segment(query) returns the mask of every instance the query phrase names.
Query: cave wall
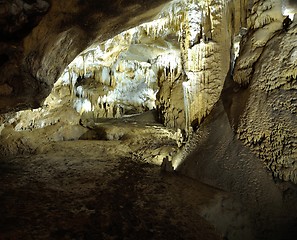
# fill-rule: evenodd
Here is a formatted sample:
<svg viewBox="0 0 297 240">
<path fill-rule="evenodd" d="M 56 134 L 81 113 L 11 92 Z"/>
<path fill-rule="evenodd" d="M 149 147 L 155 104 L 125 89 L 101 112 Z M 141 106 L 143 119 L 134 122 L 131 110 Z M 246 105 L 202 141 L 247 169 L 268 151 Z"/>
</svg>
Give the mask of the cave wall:
<svg viewBox="0 0 297 240">
<path fill-rule="evenodd" d="M 233 45 L 239 40 L 239 50 L 233 66 L 231 64 L 229 73 L 223 74 L 225 78 L 222 82 L 225 86 L 223 95 L 220 90 L 221 85 L 217 86 L 217 95 L 212 92 L 211 97 L 217 96 L 223 100 L 229 123 L 233 130 L 236 137 L 255 154 L 267 169 L 272 172 L 275 178 L 296 183 L 295 134 L 295 108 L 296 56 L 296 31 L 295 22 L 292 23 L 287 31 L 282 28 L 284 7 L 281 1 L 266 0 L 268 1 L 258 1 L 251 5 L 249 1 L 243 10 L 249 12 L 240 16 L 248 16 L 245 21 L 239 16 L 242 26 L 238 33 L 240 37 L 233 35 Z M 228 11 L 231 12 L 237 8 L 234 4 Z M 201 97 L 199 102 L 207 101 L 207 97 Z M 194 107 L 199 108 L 202 104 L 197 101 Z M 231 26 L 235 26 L 239 22 L 231 22 Z M 211 112 L 213 104 L 208 103 Z M 193 112 L 201 113 L 201 109 Z M 195 96 L 203 93 L 203 87 L 202 91 Z M 291 8 L 291 12 L 297 11 Z M 233 33 L 237 31 L 233 28 Z"/>
<path fill-rule="evenodd" d="M 295 103 L 296 79 L 296 28 L 294 23 L 287 32 L 282 27 L 282 9 L 281 2 L 266 1 L 262 4 L 256 3 L 252 13 L 250 25 L 253 26 L 248 38 L 244 43 L 242 48 L 243 54 L 240 55 L 234 74 L 234 80 L 243 85 L 247 84 L 249 95 L 242 109 L 239 117 L 233 117 L 235 125 L 234 127 L 239 139 L 255 153 L 272 173 L 276 177 L 287 181 L 291 181 L 297 183 L 296 173 L 295 140 L 296 136 L 295 125 L 296 120 Z"/>
<path fill-rule="evenodd" d="M 296 187 L 295 126 L 296 64 L 296 19 L 289 27 L 287 31 L 282 28 L 284 8 L 281 1 L 255 1 L 248 10 L 247 27 L 240 41 L 238 57 L 226 78 L 220 100 L 215 106 L 208 117 L 201 124 L 178 156 L 174 159 L 173 164 L 179 172 L 191 177 L 234 193 L 244 205 L 253 222 L 254 239 L 295 239 L 296 233 Z M 290 8 L 291 13 L 297 12 L 295 8 Z"/>
<path fill-rule="evenodd" d="M 132 86 L 136 87 L 141 83 L 154 92 L 152 104 L 133 103 L 132 98 L 117 100 L 121 105 L 124 101 L 141 112 L 150 105 L 159 111 L 162 123 L 170 128 L 186 130 L 188 141 L 173 158 L 173 165 L 178 172 L 235 194 L 244 205 L 254 221 L 255 233 L 259 239 L 281 239 L 295 235 L 297 167 L 296 160 L 296 69 L 296 37 L 296 19 L 286 32 L 282 27 L 284 13 L 293 14 L 297 11 L 292 1 L 265 0 L 261 1 L 244 0 L 236 1 L 211 0 L 206 2 L 198 1 L 174 2 L 163 11 L 163 1 L 154 1 L 149 4 L 138 1 L 117 1 L 110 5 L 105 2 L 81 1 L 50 1 L 50 7 L 43 1 L 43 8 L 35 7 L 24 26 L 27 31 L 19 33 L 20 22 L 16 20 L 16 26 L 1 31 L 1 50 L 0 111 L 9 113 L 0 116 L 0 130 L 1 154 L 8 155 L 35 151 L 37 139 L 41 136 L 40 145 L 48 141 L 75 140 L 87 131 L 79 124 L 83 114 L 88 119 L 99 117 L 121 117 L 121 112 L 117 108 L 106 111 L 108 92 L 116 92 L 115 96 L 125 96 Z M 13 14 L 11 6 L 5 3 L 5 11 L 1 12 L 4 17 Z M 19 112 L 14 112 L 20 108 L 40 107 L 36 109 Z M 18 10 L 14 18 L 22 16 L 27 10 Z M 0 22 L 3 26 L 8 22 L 3 16 Z M 98 58 L 93 56 L 97 49 L 100 53 Z M 124 95 L 116 91 L 124 91 Z"/>
<path fill-rule="evenodd" d="M 156 97 L 156 107 L 159 111 L 161 120 L 166 126 L 189 131 L 192 127 L 197 128 L 199 124 L 209 113 L 219 98 L 225 79 L 230 67 L 230 60 L 234 60 L 235 53 L 231 49 L 235 37 L 240 35 L 241 28 L 246 27 L 245 17 L 250 1 L 229 1 L 223 0 L 206 2 L 196 1 L 177 1 L 168 6 L 158 17 L 160 21 L 138 28 L 136 39 L 140 40 L 146 34 L 151 42 L 160 40 L 164 42 L 157 47 L 163 47 L 167 45 L 179 44 L 180 46 L 174 46 L 175 56 L 172 60 L 165 59 L 157 59 L 161 54 L 147 59 L 150 63 L 158 82 L 160 91 L 154 96 L 144 96 L 148 102 L 143 108 L 154 108 L 153 102 Z M 150 18 L 160 12 L 163 6 L 156 1 L 149 4 L 139 3 L 129 1 L 123 2 L 116 2 L 112 4 L 72 1 L 65 3 L 51 1 L 51 5 L 47 9 L 47 13 L 34 28 L 18 40 L 17 47 L 20 51 L 14 59 L 14 65 L 10 61 L 1 68 L 3 75 L 1 89 L 1 111 L 6 112 L 14 108 L 38 107 L 49 94 L 54 84 L 61 75 L 71 74 L 69 81 L 74 84 L 78 77 L 83 78 L 89 67 L 95 72 L 94 63 L 90 66 L 86 62 L 94 52 L 86 50 L 82 52 L 87 46 L 99 45 L 108 38 L 113 39 L 106 43 L 116 46 L 113 50 L 106 46 L 104 51 L 110 51 L 114 54 L 119 54 L 125 47 L 132 48 L 135 44 L 135 32 L 131 33 L 127 32 L 119 37 L 110 38 L 123 30 Z M 97 105 L 105 103 L 98 98 L 104 95 L 95 96 L 92 90 L 83 92 L 89 97 L 81 96 L 75 99 L 77 111 L 93 110 L 99 108 L 95 115 L 101 116 L 104 110 Z M 128 69 L 114 70 L 117 63 L 120 67 L 125 65 L 125 59 L 121 62 L 109 55 L 113 62 L 104 63 L 97 70 L 97 79 L 105 67 L 109 68 L 110 78 L 114 85 L 118 82 L 118 89 L 121 85 L 119 73 L 131 76 Z M 77 58 L 84 58 L 82 66 L 66 66 L 80 53 Z M 150 92 L 157 92 L 156 86 L 149 88 Z M 137 11 L 138 18 L 131 17 Z M 133 61 L 137 64 L 145 61 Z M 116 108 L 113 112 L 119 112 Z M 92 102 L 97 100 L 96 105 Z M 76 95 L 76 91 L 71 90 Z M 148 9 L 153 11 L 144 11 Z"/>
<path fill-rule="evenodd" d="M 13 111 L 26 108 L 34 107 L 38 107 L 49 94 L 55 82 L 69 63 L 96 38 L 105 40 L 128 28 L 140 23 L 153 17 L 163 8 L 167 1 L 151 1 L 149 4 L 144 1 L 132 1 L 130 0 L 109 2 L 111 1 L 57 1 L 53 0 L 48 2 L 44 1 L 19 1 L 4 1 L 1 5 L 1 26 L 10 26 L 3 28 L 0 35 L 2 63 L 0 73 L 2 77 L 0 84 L 0 106 L 1 112 Z"/>
<path fill-rule="evenodd" d="M 250 95 L 242 112 L 242 116 L 239 121 L 237 131 L 239 139 L 252 149 L 265 164 L 268 169 L 273 172 L 274 176 L 287 181 L 297 182 L 296 155 L 295 151 L 296 139 L 296 96 L 296 28 L 293 28 L 287 33 L 280 31 L 270 40 L 267 43 L 261 55 L 254 66 L 254 73 L 251 79 L 249 86 Z M 255 104 L 258 108 L 254 108 Z"/>
<path fill-rule="evenodd" d="M 156 20 L 126 31 L 103 43 L 95 42 L 78 56 L 65 70 L 63 74 L 63 84 L 68 83 L 76 84 L 78 78 L 85 78 L 90 76 L 96 82 L 106 84 L 105 78 L 110 79 L 110 83 L 105 87 L 114 87 L 108 93 L 96 94 L 84 87 L 84 96 L 76 100 L 80 103 L 79 112 L 95 111 L 95 115 L 103 117 L 107 98 L 113 106 L 121 104 L 121 109 L 125 109 L 126 104 L 133 106 L 141 112 L 145 108 L 150 109 L 156 107 L 159 112 L 160 119 L 164 125 L 177 129 L 182 129 L 188 132 L 193 128 L 197 128 L 201 122 L 209 113 L 218 100 L 223 87 L 225 78 L 237 54 L 233 48 L 235 38 L 239 41 L 248 22 L 245 18 L 249 2 L 227 1 L 214 1 L 210 2 L 192 1 L 175 1 L 165 9 Z M 152 83 L 157 81 L 159 90 L 154 86 L 147 86 L 151 92 L 157 92 L 155 98 L 152 94 L 141 97 L 151 99 L 141 105 L 140 96 L 135 98 L 131 89 L 125 88 L 125 86 L 142 85 L 141 74 Z M 119 95 L 121 91 L 131 96 L 130 101 Z M 108 76 L 102 76 L 102 68 L 107 68 Z M 134 65 L 135 70 L 128 68 L 129 64 Z M 75 85 L 73 92 L 78 92 Z M 137 48 L 137 53 L 132 51 Z M 145 72 L 143 66 L 147 66 Z M 156 97 L 155 106 L 153 102 Z"/>
<path fill-rule="evenodd" d="M 100 3 L 73 1 L 64 2 L 51 1 L 50 5 L 43 1 L 20 5 L 21 1 L 3 4 L 1 23 L 4 27 L 11 15 L 21 20 L 24 14 L 29 16 L 23 22 L 17 21 L 9 28 L 3 28 L 1 35 L 2 45 L 14 51 L 6 53 L 1 49 L 2 56 L 0 94 L 0 110 L 5 112 L 27 107 L 36 107 L 45 102 L 39 112 L 54 111 L 54 107 L 65 106 L 70 109 L 76 108 L 77 112 L 81 114 L 92 112 L 86 117 L 121 117 L 120 107 L 109 105 L 110 111 L 106 111 L 106 101 L 109 96 L 103 89 L 108 86 L 114 91 L 132 92 L 127 86 L 135 86 L 137 94 L 137 83 L 146 84 L 153 98 L 146 103 L 133 103 L 128 97 L 127 101 L 141 112 L 146 109 L 157 108 L 163 123 L 168 127 L 186 130 L 190 137 L 192 129 L 199 128 L 221 98 L 224 104 L 229 123 L 237 138 L 256 155 L 267 169 L 272 172 L 275 178 L 296 183 L 295 129 L 296 51 L 296 32 L 295 21 L 286 32 L 282 28 L 283 12 L 292 14 L 297 11 L 292 2 L 271 0 L 261 1 L 232 1 L 214 0 L 206 2 L 196 1 L 174 2 L 161 11 L 164 6 L 157 1 L 148 4 L 134 1 L 116 2 L 111 5 Z M 19 130 L 30 123 L 31 114 L 18 113 L 2 117 L 4 124 L 11 123 Z M 41 127 L 54 124 L 58 117 L 49 121 L 43 121 L 35 126 Z M 94 49 L 99 49 L 103 53 L 94 63 Z M 233 88 L 226 88 L 226 79 L 231 79 Z M 21 118 L 26 115 L 28 119 L 20 126 Z M 78 78 L 85 78 L 85 83 L 77 84 Z M 56 82 L 53 92 L 45 99 Z M 228 94 L 221 95 L 223 87 Z M 24 27 L 27 32 L 18 32 Z M 71 110 L 76 119 L 77 113 Z M 102 88 L 102 92 L 98 91 L 98 86 Z M 11 6 L 18 6 L 17 11 Z M 138 25 L 146 20 L 146 24 Z M 137 48 L 143 51 L 137 52 Z"/>
<path fill-rule="evenodd" d="M 283 193 L 272 180 L 271 175 L 263 168 L 263 164 L 259 160 L 251 151 L 248 147 L 246 147 L 234 136 L 234 132 L 229 124 L 229 119 L 221 100 L 215 106 L 213 110 L 208 117 L 201 125 L 197 132 L 191 138 L 190 142 L 184 150 L 186 156 L 184 160 L 175 165 L 177 171 L 182 174 L 201 181 L 205 183 L 223 190 L 233 193 L 235 198 L 243 205 L 242 215 L 248 214 L 251 225 L 251 229 L 244 229 L 238 230 L 240 235 L 236 237 L 227 236 L 231 239 L 285 239 L 284 236 L 289 236 L 294 229 L 294 218 L 296 209 L 293 198 L 290 206 L 295 206 L 294 208 L 286 208 L 287 203 L 283 203 Z M 244 235 L 241 233 L 247 230 L 251 235 Z M 289 224 L 281 229 L 280 225 L 285 223 Z M 173 161 L 179 161 L 179 158 Z M 291 198 L 288 194 L 286 197 Z"/>
</svg>

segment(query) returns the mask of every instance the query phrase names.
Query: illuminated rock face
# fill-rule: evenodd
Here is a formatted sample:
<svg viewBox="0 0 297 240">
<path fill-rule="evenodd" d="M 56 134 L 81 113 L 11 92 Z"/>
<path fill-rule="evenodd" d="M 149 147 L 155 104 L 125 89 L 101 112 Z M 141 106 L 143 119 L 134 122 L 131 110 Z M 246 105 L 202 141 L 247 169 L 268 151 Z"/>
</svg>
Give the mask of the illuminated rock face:
<svg viewBox="0 0 297 240">
<path fill-rule="evenodd" d="M 41 23 L 24 41 L 24 53 L 26 57 L 23 71 L 30 80 L 24 81 L 25 85 L 21 87 L 11 83 L 7 80 L 2 80 L 5 84 L 1 85 L 3 96 L 2 111 L 8 111 L 10 104 L 25 107 L 27 103 L 35 106 L 43 99 L 45 94 L 50 90 L 65 66 L 83 46 L 88 44 L 83 33 L 86 29 L 71 18 L 71 14 L 81 15 L 85 8 L 92 7 L 100 9 L 95 17 L 93 10 L 87 20 L 93 23 L 92 28 L 88 30 L 93 43 L 67 67 L 57 84 L 69 85 L 74 108 L 81 113 L 93 112 L 93 116 L 102 117 L 118 117 L 128 111 L 141 112 L 147 109 L 158 108 L 162 121 L 166 126 L 188 130 L 192 127 L 196 127 L 211 110 L 219 98 L 225 79 L 230 67 L 230 59 L 234 59 L 234 54 L 230 50 L 234 36 L 239 33 L 241 27 L 245 26 L 246 7 L 247 3 L 239 4 L 235 1 L 222 0 L 218 1 L 196 1 L 174 1 L 161 11 L 161 7 L 145 15 L 151 16 L 159 11 L 155 21 L 144 24 L 120 34 L 102 43 L 111 25 L 119 25 L 118 19 L 109 26 L 97 25 L 92 17 L 100 22 L 103 17 L 107 18 L 111 13 L 101 5 L 88 3 L 83 7 L 71 2 L 64 6 L 54 1 L 48 16 Z M 50 33 L 42 27 L 50 23 L 53 28 L 62 21 L 66 22 L 64 27 L 59 26 L 57 33 Z M 61 8 L 66 8 L 69 14 L 63 19 L 56 13 Z M 114 8 L 124 15 L 122 4 Z M 100 26 L 100 37 L 93 35 Z M 128 11 L 137 11 L 131 6 Z M 127 22 L 133 25 L 134 18 Z M 115 29 L 111 32 L 115 34 L 120 29 Z M 138 22 L 147 17 L 140 16 Z M 95 81 L 90 86 L 91 78 Z M 23 88 L 22 97 L 18 99 Z M 70 28 L 65 29 L 68 23 Z M 29 99 L 34 96 L 33 102 Z M 9 101 L 10 96 L 13 100 Z"/>
<path fill-rule="evenodd" d="M 82 114 L 89 114 L 96 118 L 106 117 L 107 118 L 120 117 L 126 114 L 133 113 L 138 113 L 157 108 L 162 109 L 164 102 L 168 89 L 181 74 L 181 64 L 180 49 L 178 41 L 178 30 L 176 34 L 177 20 L 182 18 L 182 9 L 178 8 L 178 16 L 172 20 L 167 16 L 131 29 L 120 34 L 113 38 L 101 43 L 95 43 L 78 56 L 66 69 L 56 84 L 54 90 L 63 86 L 69 87 L 72 97 L 70 101 L 73 103 L 75 109 Z M 180 121 L 180 125 L 171 123 L 164 118 L 164 123 L 169 126 L 176 127 L 182 127 L 184 119 L 183 113 L 181 113 Z M 160 110 L 162 115 L 166 115 L 166 111 Z M 181 109 L 183 109 L 183 101 L 181 101 Z M 169 16 L 172 13 L 164 13 Z M 183 92 L 179 92 L 182 98 Z"/>
<path fill-rule="evenodd" d="M 197 127 L 200 122 L 207 116 L 212 109 L 214 105 L 218 100 L 224 84 L 224 81 L 230 67 L 230 62 L 231 52 L 230 54 L 231 38 L 234 30 L 229 28 L 228 24 L 231 19 L 228 10 L 227 1 L 215 1 L 210 3 L 205 3 L 197 9 L 194 4 L 190 5 L 186 20 L 183 24 L 186 32 L 182 44 L 183 45 L 182 52 L 184 63 L 185 76 L 186 80 L 183 84 L 185 103 L 186 118 L 185 120 L 187 128 L 191 126 Z M 193 25 L 196 22 L 199 27 L 199 32 L 193 32 Z M 197 15 L 202 17 L 197 19 Z M 226 32 L 227 28 L 231 32 Z"/>
<path fill-rule="evenodd" d="M 282 30 L 282 22 L 284 18 L 281 12 L 297 12 L 291 4 L 289 8 L 289 1 L 268 1 L 254 3 L 248 23 L 250 31 L 243 39 L 239 55 L 235 67 L 233 77 L 234 81 L 247 88 L 244 98 L 244 104 L 241 108 L 239 116 L 232 120 L 232 124 L 240 139 L 245 145 L 249 146 L 264 163 L 269 170 L 273 173 L 274 177 L 297 183 L 295 162 L 296 160 L 294 148 L 296 135 L 295 126 L 296 118 L 295 105 L 296 59 L 295 55 L 296 43 L 296 29 L 293 25 L 288 31 Z"/>
<path fill-rule="evenodd" d="M 238 137 L 256 153 L 265 163 L 268 169 L 272 171 L 274 176 L 287 181 L 297 182 L 296 149 L 295 147 L 297 134 L 296 129 L 296 88 L 297 90 L 296 80 L 297 72 L 296 51 L 297 47 L 296 40 L 296 28 L 286 33 L 282 33 L 278 32 L 266 45 L 254 68 L 254 73 L 249 86 L 250 91 L 250 95 L 247 101 L 246 106 L 243 110 L 243 115 L 240 120 L 238 130 Z M 258 107 L 254 108 L 255 104 Z"/>
<path fill-rule="evenodd" d="M 134 113 L 141 113 L 147 110 L 157 109 L 161 122 L 168 127 L 185 130 L 189 135 L 192 128 L 197 129 L 219 100 L 227 77 L 243 88 L 247 88 L 243 103 L 235 117 L 230 109 L 230 122 L 239 139 L 262 159 L 274 175 L 283 179 L 297 183 L 294 144 L 295 100 L 294 96 L 296 75 L 295 32 L 294 22 L 287 32 L 282 31 L 283 14 L 295 14 L 296 9 L 292 1 L 279 1 L 275 0 L 257 1 L 216 0 L 208 1 L 173 1 L 169 4 L 161 5 L 159 0 L 150 5 L 138 5 L 136 1 L 127 1 L 117 2 L 110 6 L 88 2 L 84 5 L 75 1 L 64 3 L 53 1 L 49 12 L 35 29 L 18 43 L 23 47 L 13 58 L 2 56 L 3 67 L 0 72 L 3 76 L 0 83 L 0 108 L 3 112 L 19 108 L 37 106 L 48 96 L 42 107 L 35 111 L 41 113 L 36 124 L 38 128 L 50 125 L 61 119 L 58 115 L 64 108 L 72 114 L 76 125 L 80 117 L 88 119 L 107 118 L 117 118 Z M 31 118 L 31 114 L 18 113 L 15 119 Z M 46 112 L 55 113 L 55 118 L 42 120 Z M 25 119 L 23 124 L 17 124 L 16 129 L 20 130 L 30 123 Z M 61 15 L 60 8 L 67 9 L 66 16 Z M 54 85 L 53 91 L 48 95 Z"/>
<path fill-rule="evenodd" d="M 156 0 L 149 2 L 130 0 L 118 1 L 94 1 L 90 0 L 84 1 L 71 0 L 67 1 L 51 0 L 49 8 L 44 9 L 45 1 L 21 1 L 23 0 L 11 1 L 5 0 L 0 3 L 0 26 L 11 26 L 9 14 L 15 14 L 10 11 L 13 7 L 20 11 L 20 16 L 27 11 L 29 15 L 33 12 L 32 24 L 26 25 L 26 22 L 21 22 L 23 32 L 13 31 L 19 26 L 17 21 L 12 21 L 17 25 L 16 28 L 5 30 L 4 34 L 0 34 L 0 39 L 1 43 L 0 48 L 0 72 L 1 76 L 0 83 L 0 112 L 16 111 L 22 109 L 39 107 L 40 105 L 49 94 L 54 84 L 67 66 L 79 53 L 90 45 L 94 40 L 103 41 L 110 38 L 123 31 L 139 24 L 143 22 L 151 20 L 165 5 L 168 1 L 160 0 Z M 31 11 L 27 6 L 32 4 Z M 47 14 L 43 15 L 47 9 Z M 12 90 L 7 91 L 7 87 Z"/>
<path fill-rule="evenodd" d="M 233 43 L 233 38 L 241 32 L 241 28 L 245 27 L 247 23 L 242 21 L 242 16 L 246 16 L 246 8 L 244 4 L 238 13 L 234 11 L 238 8 L 238 3 L 231 1 L 215 1 L 211 2 L 195 1 L 175 1 L 162 12 L 156 20 L 139 26 L 122 33 L 104 43 L 96 42 L 82 53 L 66 68 L 59 82 L 63 85 L 70 85 L 70 91 L 77 97 L 72 99 L 75 108 L 81 113 L 91 112 L 96 117 L 118 117 L 122 114 L 132 109 L 136 112 L 142 112 L 147 109 L 157 108 L 163 123 L 169 127 L 178 128 L 189 131 L 191 127 L 197 127 L 212 109 L 214 105 L 218 100 L 228 72 L 235 58 L 236 50 L 230 50 Z M 96 87 L 89 88 L 84 82 L 91 81 Z M 76 80 L 82 79 L 81 84 Z M 237 42 L 241 39 L 239 35 Z M 100 90 L 102 87 L 105 91 Z"/>
<path fill-rule="evenodd" d="M 296 1 L 292 0 L 283 0 L 282 3 L 282 11 L 283 15 L 288 16 L 289 16 L 291 20 L 294 20 L 294 16 L 297 12 L 297 5 Z"/>
</svg>

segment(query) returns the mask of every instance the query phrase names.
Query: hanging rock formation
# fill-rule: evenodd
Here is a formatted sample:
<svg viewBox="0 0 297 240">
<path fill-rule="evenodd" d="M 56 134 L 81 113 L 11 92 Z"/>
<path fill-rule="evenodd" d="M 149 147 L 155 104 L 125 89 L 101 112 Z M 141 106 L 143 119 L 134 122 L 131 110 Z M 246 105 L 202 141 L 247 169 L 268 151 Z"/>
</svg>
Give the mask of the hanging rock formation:
<svg viewBox="0 0 297 240">
<path fill-rule="evenodd" d="M 62 75 L 60 82 L 63 85 L 69 85 L 71 93 L 78 95 L 73 101 L 76 109 L 81 113 L 92 111 L 99 117 L 103 117 L 106 101 L 113 105 L 111 111 L 117 112 L 117 105 L 122 109 L 133 108 L 140 112 L 146 109 L 158 108 L 162 122 L 167 126 L 182 129 L 188 132 L 192 127 L 196 128 L 212 109 L 214 105 L 218 100 L 226 77 L 232 64 L 235 60 L 238 49 L 233 49 L 232 45 L 238 45 L 247 24 L 246 15 L 246 3 L 240 3 L 241 7 L 234 1 L 215 1 L 211 2 L 193 1 L 174 1 L 160 14 L 157 19 L 126 31 L 105 42 L 96 41 L 76 58 L 66 69 Z M 77 80 L 83 78 L 92 78 L 97 85 L 104 85 L 108 91 L 100 93 L 94 89 L 89 91 L 86 86 L 80 86 Z M 140 85 L 143 92 L 136 88 Z M 240 9 L 239 13 L 234 11 Z M 113 117 L 115 113 L 109 115 Z"/>
<path fill-rule="evenodd" d="M 34 1 L 5 1 L 0 2 L 1 7 L 0 18 L 1 29 L 0 40 L 1 41 L 0 58 L 1 67 L 0 72 L 1 76 L 0 85 L 0 108 L 2 113 L 15 110 L 33 107 L 38 107 L 49 94 L 55 82 L 69 63 L 84 49 L 97 38 L 100 41 L 104 41 L 129 28 L 139 24 L 152 18 L 163 8 L 167 1 L 151 1 L 150 3 L 143 1 L 133 1 L 129 0 L 121 1 L 78 1 L 74 0 L 66 1 L 61 1 L 51 0 L 50 4 L 45 1 L 40 0 Z"/>
<path fill-rule="evenodd" d="M 56 82 L 52 92 L 38 111 L 45 112 L 65 104 L 87 118 L 118 118 L 131 113 L 140 113 L 150 109 L 157 109 L 162 123 L 169 127 L 183 130 L 189 135 L 193 128 L 196 129 L 212 110 L 220 98 L 226 78 L 231 77 L 239 87 L 248 87 L 249 96 L 245 98 L 246 104 L 234 113 L 235 103 L 230 108 L 229 115 L 230 123 L 240 139 L 255 152 L 275 176 L 288 181 L 297 182 L 294 152 L 294 82 L 296 77 L 295 44 L 295 29 L 293 23 L 287 33 L 282 30 L 283 13 L 293 14 L 295 8 L 289 0 L 283 2 L 270 0 L 262 1 L 197 1 L 173 1 L 164 8 L 156 3 L 144 7 L 154 9 L 143 16 L 136 2 L 125 8 L 123 3 L 105 8 L 101 3 L 69 3 L 65 5 L 53 1 L 50 8 L 46 2 L 22 3 L 18 1 L 4 4 L 3 16 L 19 18 L 28 13 L 27 19 L 48 12 L 38 25 L 32 32 L 26 33 L 24 40 L 19 39 L 13 50 L 15 54 L 13 58 L 2 55 L 2 76 L 0 90 L 2 111 L 9 111 L 11 107 L 38 106 Z M 109 39 L 111 33 L 115 34 L 136 24 L 134 17 L 120 28 L 111 28 L 122 21 L 125 16 L 124 9 L 139 13 L 138 23 L 153 16 L 155 19 L 124 31 Z M 17 37 L 19 27 L 26 24 L 26 20 L 8 28 L 3 28 L 2 35 Z M 89 17 L 84 17 L 82 22 L 74 18 L 83 17 L 89 6 L 94 8 Z M 109 25 L 94 22 L 110 17 Z M 83 51 L 69 64 L 76 54 L 88 45 L 90 46 Z M 58 28 L 54 31 L 49 31 L 54 27 Z M 253 107 L 257 99 L 257 108 Z M 68 12 L 61 12 L 62 7 Z M 97 35 L 100 27 L 101 35 Z M 119 19 L 118 14 L 123 14 Z"/>
<path fill-rule="evenodd" d="M 295 204 L 297 177 L 296 142 L 297 133 L 295 125 L 297 108 L 296 88 L 297 64 L 297 29 L 294 17 L 297 7 L 294 0 L 231 0 L 129 1 L 52 1 L 48 4 L 44 1 L 4 1 L 0 17 L 1 30 L 0 65 L 0 110 L 3 114 L 0 119 L 0 140 L 8 144 L 1 144 L 1 153 L 10 154 L 30 145 L 30 140 L 22 138 L 22 132 L 49 129 L 53 126 L 59 133 L 46 135 L 48 141 L 73 140 L 85 133 L 84 123 L 106 118 L 112 120 L 156 109 L 160 121 L 167 127 L 175 130 L 179 149 L 175 155 L 170 157 L 170 168 L 192 177 L 236 194 L 245 205 L 255 223 L 255 234 L 261 239 L 280 239 L 287 229 L 294 230 L 296 208 Z M 286 15 L 293 21 L 287 29 L 283 29 L 283 21 Z M 65 126 L 75 127 L 71 136 L 64 133 Z M 8 28 L 7 22 L 11 17 L 18 20 Z M 274 229 L 281 223 L 285 224 L 279 231 Z M 35 110 L 15 111 L 31 107 Z M 27 31 L 19 32 L 24 27 Z M 123 137 L 118 135 L 112 139 Z"/>
</svg>

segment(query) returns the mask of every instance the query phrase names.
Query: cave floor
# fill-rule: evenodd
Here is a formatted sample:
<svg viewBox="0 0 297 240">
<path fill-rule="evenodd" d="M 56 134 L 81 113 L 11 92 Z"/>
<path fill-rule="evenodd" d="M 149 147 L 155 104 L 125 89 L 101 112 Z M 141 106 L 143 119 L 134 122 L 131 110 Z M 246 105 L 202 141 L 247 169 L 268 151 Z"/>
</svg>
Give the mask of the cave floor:
<svg viewBox="0 0 297 240">
<path fill-rule="evenodd" d="M 0 159 L 0 239 L 171 239 L 222 239 L 221 234 L 207 221 L 203 217 L 209 209 L 215 208 L 224 196 L 223 192 L 193 180 L 174 173 L 162 172 L 156 157 L 166 149 L 175 147 L 172 138 L 165 137 L 164 131 L 159 127 L 151 128 L 149 133 L 120 140 L 85 140 L 54 142 L 43 145 L 35 154 L 26 154 Z"/>
</svg>

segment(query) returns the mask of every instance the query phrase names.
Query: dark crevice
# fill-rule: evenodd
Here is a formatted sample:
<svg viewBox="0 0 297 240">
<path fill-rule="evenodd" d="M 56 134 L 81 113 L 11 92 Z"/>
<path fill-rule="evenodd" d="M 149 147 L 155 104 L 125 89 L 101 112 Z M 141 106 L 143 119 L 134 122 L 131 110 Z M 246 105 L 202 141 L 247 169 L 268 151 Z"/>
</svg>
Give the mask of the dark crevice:
<svg viewBox="0 0 297 240">
<path fill-rule="evenodd" d="M 0 67 L 5 64 L 5 63 L 9 61 L 9 56 L 6 54 L 0 54 Z"/>
</svg>

